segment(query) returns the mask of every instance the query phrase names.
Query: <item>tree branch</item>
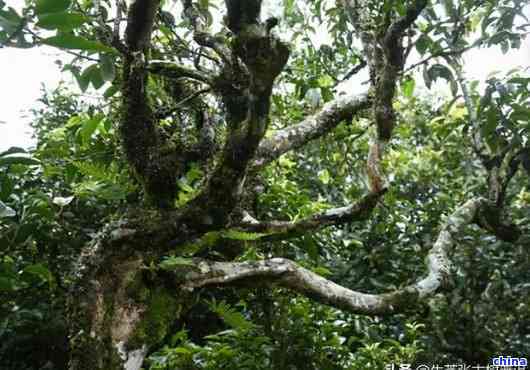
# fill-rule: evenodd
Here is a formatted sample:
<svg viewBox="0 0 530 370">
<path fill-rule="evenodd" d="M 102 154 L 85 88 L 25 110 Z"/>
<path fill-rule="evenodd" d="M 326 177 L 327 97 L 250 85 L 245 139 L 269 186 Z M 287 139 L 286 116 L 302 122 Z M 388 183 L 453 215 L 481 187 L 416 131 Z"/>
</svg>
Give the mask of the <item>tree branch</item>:
<svg viewBox="0 0 530 370">
<path fill-rule="evenodd" d="M 442 57 L 457 55 L 459 56 L 475 47 L 480 44 L 480 42 L 476 42 L 471 45 L 457 50 L 455 50 L 452 48 L 445 49 L 441 51 L 436 52 L 418 62 L 411 65 L 405 69 L 402 73 L 404 74 L 426 63 L 435 58 Z"/>
<path fill-rule="evenodd" d="M 235 56 L 233 61 L 224 65 L 221 74 L 215 78 L 214 91 L 220 95 L 226 112 L 227 130 L 226 141 L 219 160 L 199 195 L 189 203 L 185 212 L 188 216 L 200 221 L 207 229 L 223 227 L 228 223 L 230 214 L 240 201 L 248 168 L 267 129 L 269 122 L 270 98 L 274 81 L 283 69 L 289 57 L 290 52 L 287 46 L 270 34 L 270 29 L 266 23 L 257 23 L 254 17 L 240 15 L 239 24 L 240 28 L 232 30 L 236 34 L 231 44 L 231 53 Z M 255 0 L 248 0 L 240 3 L 241 11 L 259 12 L 261 1 Z M 227 1 L 228 15 L 236 17 L 233 12 L 236 2 Z"/>
<path fill-rule="evenodd" d="M 125 37 L 127 45 L 131 51 L 139 51 L 145 49 L 149 44 L 157 10 L 160 4 L 160 0 L 136 0 L 130 5 L 126 30 L 125 33 Z"/>
<path fill-rule="evenodd" d="M 143 183 L 147 197 L 160 208 L 169 208 L 173 206 L 176 190 L 176 178 L 175 174 L 176 162 L 175 153 L 168 144 L 166 139 L 160 134 L 156 118 L 148 97 L 146 60 L 148 55 L 146 52 L 150 45 L 151 34 L 155 17 L 160 0 L 136 0 L 129 9 L 125 38 L 127 45 L 127 51 L 124 57 L 122 93 L 122 113 L 120 125 L 120 132 L 127 159 Z"/>
<path fill-rule="evenodd" d="M 210 285 L 225 285 L 233 283 L 249 281 L 282 286 L 321 302 L 354 313 L 373 315 L 395 313 L 414 306 L 420 301 L 442 289 L 449 287 L 451 263 L 448 256 L 456 243 L 455 237 L 461 233 L 467 225 L 473 222 L 487 200 L 480 198 L 475 198 L 460 206 L 444 223 L 437 239 L 427 257 L 427 276 L 413 284 L 389 293 L 379 294 L 367 294 L 351 290 L 341 286 L 310 271 L 289 260 L 280 258 L 251 262 L 213 262 L 200 259 L 194 259 L 194 267 L 188 271 L 180 282 L 181 287 L 189 290 Z"/>
<path fill-rule="evenodd" d="M 464 74 L 462 65 L 449 56 L 444 56 L 449 65 L 454 69 L 457 79 L 457 81 L 462 91 L 465 106 L 468 111 L 470 125 L 472 129 L 471 140 L 472 147 L 475 153 L 485 167 L 487 168 L 487 164 L 490 160 L 490 156 L 486 147 L 485 146 L 480 130 L 476 108 L 469 90 Z"/>
<path fill-rule="evenodd" d="M 385 193 L 384 189 L 381 193 L 371 193 L 366 195 L 359 201 L 351 205 L 343 207 L 331 209 L 319 214 L 313 215 L 295 222 L 285 221 L 259 221 L 255 220 L 245 221 L 235 226 L 237 229 L 248 232 L 272 234 L 264 238 L 267 239 L 282 239 L 303 233 L 310 230 L 314 231 L 323 227 L 364 220 L 369 216 L 377 204 L 378 200 Z"/>
<path fill-rule="evenodd" d="M 325 104 L 323 108 L 317 113 L 309 117 L 297 124 L 275 132 L 273 136 L 265 139 L 260 143 L 253 166 L 258 167 L 264 166 L 276 159 L 288 151 L 295 150 L 305 145 L 310 141 L 318 138 L 328 133 L 343 121 L 350 121 L 362 110 L 370 106 L 371 100 L 367 94 L 360 94 L 351 96 L 341 97 Z"/>
<path fill-rule="evenodd" d="M 388 48 L 393 47 L 398 40 L 402 37 L 403 33 L 414 23 L 428 3 L 428 0 L 415 0 L 407 9 L 405 15 L 399 18 L 392 23 L 387 30 L 385 37 L 385 42 Z"/>
<path fill-rule="evenodd" d="M 185 19 L 189 21 L 194 31 L 194 41 L 201 46 L 206 47 L 213 50 L 225 63 L 230 64 L 232 53 L 229 47 L 225 44 L 223 39 L 211 35 L 208 31 L 208 26 L 206 22 L 198 9 L 196 4 L 194 4 L 192 0 L 182 0 L 183 6 L 183 14 Z"/>
<path fill-rule="evenodd" d="M 188 78 L 192 79 L 211 85 L 212 81 L 210 76 L 214 73 L 204 73 L 196 70 L 190 69 L 178 64 L 161 60 L 154 60 L 149 62 L 147 68 L 149 72 L 160 75 L 165 77 L 174 79 L 179 78 Z"/>
</svg>

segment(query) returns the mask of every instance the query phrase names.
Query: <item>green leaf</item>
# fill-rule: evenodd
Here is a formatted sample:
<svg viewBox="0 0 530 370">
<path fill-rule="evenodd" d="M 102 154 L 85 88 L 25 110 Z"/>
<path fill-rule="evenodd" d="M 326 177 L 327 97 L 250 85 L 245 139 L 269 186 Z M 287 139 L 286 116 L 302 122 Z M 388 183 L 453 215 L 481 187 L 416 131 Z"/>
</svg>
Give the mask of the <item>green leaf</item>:
<svg viewBox="0 0 530 370">
<path fill-rule="evenodd" d="M 85 74 L 82 74 L 74 72 L 74 76 L 76 77 L 76 81 L 78 82 L 79 88 L 80 88 L 82 92 L 85 92 L 87 90 L 90 83 L 90 76 Z"/>
<path fill-rule="evenodd" d="M 224 302 L 217 303 L 213 302 L 210 305 L 211 310 L 218 314 L 223 320 L 228 325 L 234 329 L 243 331 L 250 330 L 254 327 L 254 324 L 246 319 L 242 314 L 234 309 Z"/>
<path fill-rule="evenodd" d="M 63 71 L 70 71 L 74 76 L 78 84 L 81 91 L 85 92 L 89 85 L 90 81 L 87 76 L 83 76 L 80 72 L 79 67 L 70 64 L 66 64 L 63 68 Z"/>
<path fill-rule="evenodd" d="M 510 115 L 510 120 L 515 121 L 519 121 L 526 122 L 530 121 L 530 108 L 525 107 L 520 105 L 514 105 L 513 110 Z"/>
<path fill-rule="evenodd" d="M 185 182 L 186 181 L 179 180 L 177 183 L 177 184 L 181 190 L 187 193 L 192 193 L 196 190 Z"/>
<path fill-rule="evenodd" d="M 496 135 L 495 131 L 497 127 L 499 120 L 499 116 L 497 112 L 494 108 L 486 110 L 485 121 L 480 127 L 481 133 L 486 140 L 489 146 L 493 149 L 497 147 L 499 137 Z"/>
<path fill-rule="evenodd" d="M 97 41 L 89 40 L 82 37 L 77 36 L 70 34 L 58 34 L 58 35 L 44 39 L 42 42 L 48 45 L 66 49 L 73 49 L 89 51 L 100 52 L 113 52 L 114 50 L 108 47 Z"/>
<path fill-rule="evenodd" d="M 185 266 L 187 267 L 198 268 L 195 264 L 192 259 L 185 258 L 181 257 L 172 256 L 165 258 L 161 263 L 160 261 L 159 267 L 164 270 L 169 271 L 173 270 L 177 268 Z"/>
<path fill-rule="evenodd" d="M 326 74 L 318 78 L 317 82 L 320 87 L 329 87 L 333 86 L 334 83 L 333 78 Z"/>
<path fill-rule="evenodd" d="M 10 8 L 6 11 L 0 9 L 0 28 L 4 29 L 9 34 L 17 30 L 22 20 L 18 13 L 12 8 Z"/>
<path fill-rule="evenodd" d="M 64 207 L 69 204 L 71 203 L 74 198 L 74 196 L 69 196 L 71 197 L 57 197 L 53 198 L 52 202 L 60 207 Z"/>
<path fill-rule="evenodd" d="M 40 163 L 41 162 L 36 159 L 28 157 L 12 156 L 5 156 L 0 158 L 0 166 L 17 165 L 39 165 Z"/>
<path fill-rule="evenodd" d="M 37 0 L 36 3 L 35 11 L 38 15 L 46 13 L 53 13 L 65 11 L 71 4 L 71 0 Z"/>
<path fill-rule="evenodd" d="M 116 94 L 119 90 L 119 86 L 116 84 L 114 84 L 107 89 L 106 89 L 103 95 L 107 100 L 109 98 Z"/>
<path fill-rule="evenodd" d="M 312 271 L 319 275 L 326 277 L 327 276 L 331 276 L 332 274 L 332 272 L 328 269 L 327 268 L 322 266 L 319 266 L 314 268 L 313 267 Z"/>
<path fill-rule="evenodd" d="M 227 239 L 237 240 L 250 241 L 257 240 L 268 234 L 260 233 L 252 233 L 235 230 L 228 230 L 223 232 L 222 233 L 222 237 L 226 238 Z"/>
<path fill-rule="evenodd" d="M 284 0 L 284 8 L 285 16 L 289 16 L 290 15 L 294 12 L 295 8 L 295 1 L 293 0 Z"/>
<path fill-rule="evenodd" d="M 52 30 L 57 29 L 64 31 L 71 30 L 80 26 L 89 21 L 87 17 L 80 13 L 65 12 L 58 13 L 44 14 L 39 17 L 39 20 L 36 25 L 39 27 Z"/>
<path fill-rule="evenodd" d="M 403 92 L 403 95 L 408 98 L 411 98 L 413 95 L 415 87 L 415 80 L 411 77 L 409 75 L 409 77 L 405 79 L 402 83 L 401 87 Z"/>
<path fill-rule="evenodd" d="M 83 143 L 88 143 L 92 135 L 96 130 L 101 122 L 103 117 L 99 115 L 97 115 L 92 117 L 85 121 L 80 129 L 79 128 L 78 135 L 80 136 Z"/>
<path fill-rule="evenodd" d="M 420 55 L 424 55 L 427 50 L 428 50 L 430 45 L 431 45 L 432 41 L 427 35 L 423 35 L 419 37 L 416 43 L 416 48 L 418 52 Z"/>
<path fill-rule="evenodd" d="M 0 292 L 6 292 L 15 291 L 16 289 L 16 285 L 13 279 L 0 276 Z"/>
<path fill-rule="evenodd" d="M 441 64 L 433 64 L 424 74 L 425 82 L 428 88 L 430 88 L 432 81 L 436 81 L 439 77 L 440 78 L 444 79 L 451 84 L 452 91 L 454 90 L 456 85 L 456 81 L 451 71 L 448 67 Z"/>
<path fill-rule="evenodd" d="M 12 217 L 16 216 L 16 212 L 11 208 L 0 201 L 0 218 Z"/>
<path fill-rule="evenodd" d="M 52 279 L 52 275 L 50 271 L 42 264 L 33 264 L 23 269 L 24 273 L 27 273 L 35 275 L 46 281 L 51 281 Z"/>
<path fill-rule="evenodd" d="M 329 184 L 331 177 L 329 171 L 326 169 L 325 169 L 318 172 L 318 177 L 322 183 L 326 184 L 325 185 Z"/>
<path fill-rule="evenodd" d="M 84 115 L 75 115 L 71 117 L 70 117 L 64 127 L 69 128 L 71 128 L 82 125 L 85 119 Z"/>
<path fill-rule="evenodd" d="M 85 69 L 80 77 L 80 79 L 83 83 L 92 83 L 93 86 L 96 90 L 103 86 L 105 82 L 102 75 L 102 72 L 98 64 L 93 64 Z"/>
<path fill-rule="evenodd" d="M 12 154 L 22 153 L 26 153 L 26 150 L 22 148 L 18 147 L 10 147 L 9 149 L 5 151 L 0 153 L 0 157 L 6 156 Z"/>
</svg>

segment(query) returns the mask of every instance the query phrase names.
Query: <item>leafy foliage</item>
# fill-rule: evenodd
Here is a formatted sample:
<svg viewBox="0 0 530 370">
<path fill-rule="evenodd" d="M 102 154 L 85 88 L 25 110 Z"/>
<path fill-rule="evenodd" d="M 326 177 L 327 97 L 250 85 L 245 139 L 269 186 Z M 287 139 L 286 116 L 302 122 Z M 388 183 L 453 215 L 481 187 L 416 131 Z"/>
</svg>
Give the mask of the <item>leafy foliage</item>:
<svg viewBox="0 0 530 370">
<path fill-rule="evenodd" d="M 471 227 L 459 242 L 453 256 L 455 277 L 452 291 L 435 297 L 414 312 L 390 317 L 368 317 L 344 313 L 276 287 L 266 290 L 258 285 L 238 290 L 201 291 L 158 348 L 151 349 L 144 369 L 381 369 L 389 363 L 487 363 L 495 355 L 526 356 L 530 351 L 529 232 L 530 226 L 529 71 L 517 70 L 482 81 L 466 81 L 460 74 L 460 56 L 471 47 L 499 46 L 506 52 L 521 45 L 528 25 L 517 26 L 526 2 L 518 0 L 457 1 L 433 1 L 419 20 L 418 30 L 407 35 L 409 51 L 414 49 L 420 59 L 408 67 L 401 80 L 399 97 L 394 101 L 398 122 L 384 165 L 392 184 L 381 205 L 366 222 L 332 227 L 277 242 L 266 234 L 229 229 L 210 232 L 144 269 L 147 276 L 153 270 L 195 269 L 192 257 L 254 261 L 272 256 L 291 258 L 303 266 L 349 288 L 376 293 L 401 287 L 425 274 L 423 260 L 437 236 L 444 216 L 465 198 L 488 193 L 487 173 L 472 143 L 478 131 L 492 157 L 512 151 L 518 167 L 507 191 L 510 217 L 525 235 L 512 245 Z M 123 64 L 106 25 L 112 22 L 110 2 L 103 1 L 99 10 L 92 1 L 31 0 L 20 14 L 0 0 L 0 45 L 28 47 L 45 43 L 74 54 L 62 69 L 73 75 L 82 94 L 93 87 L 96 99 L 86 99 L 74 88 L 62 86 L 43 92 L 41 107 L 34 110 L 33 124 L 38 145 L 32 150 L 13 147 L 0 154 L 0 369 L 66 369 L 67 342 L 65 307 L 80 251 L 104 225 L 119 219 L 126 209 L 145 208 L 141 182 L 123 157 L 117 123 L 121 115 L 119 86 Z M 272 95 L 271 133 L 292 126 L 353 86 L 351 78 L 366 64 L 345 12 L 331 1 L 282 1 L 280 31 L 296 48 Z M 350 204 L 367 191 L 364 169 L 372 122 L 368 113 L 341 124 L 332 133 L 285 155 L 265 168 L 256 182 L 254 213 L 258 219 L 300 220 L 339 204 Z M 184 150 L 195 145 L 201 128 L 194 127 L 198 88 L 155 75 L 145 80 L 163 133 Z M 200 63 L 204 50 L 194 46 L 186 24 L 167 0 L 156 18 L 152 59 L 168 57 L 191 65 Z M 183 207 L 195 198 L 207 177 L 207 168 L 191 160 L 178 179 L 176 206 Z M 404 14 L 406 2 L 371 1 L 368 8 L 375 25 L 386 21 L 380 14 Z M 225 126 L 218 118 L 224 108 L 205 99 L 220 141 L 224 140 Z M 220 1 L 199 1 L 201 13 L 209 26 L 218 15 Z M 437 80 L 447 81 L 452 95 L 428 91 L 442 86 Z M 469 102 L 460 96 L 467 87 Z"/>
</svg>

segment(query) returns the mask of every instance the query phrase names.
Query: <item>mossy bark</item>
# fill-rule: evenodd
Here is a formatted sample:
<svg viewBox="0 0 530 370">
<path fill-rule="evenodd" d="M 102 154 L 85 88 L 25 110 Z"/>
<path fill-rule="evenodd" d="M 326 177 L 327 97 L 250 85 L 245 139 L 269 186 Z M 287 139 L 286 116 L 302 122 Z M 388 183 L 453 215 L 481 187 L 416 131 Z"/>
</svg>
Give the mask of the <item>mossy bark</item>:
<svg viewBox="0 0 530 370">
<path fill-rule="evenodd" d="M 138 370 L 148 350 L 162 343 L 179 314 L 181 309 L 180 298 L 185 297 L 165 289 L 163 283 L 149 279 L 143 266 L 144 260 L 134 257 L 126 258 L 112 258 L 86 275 L 73 293 L 70 302 L 69 320 L 70 324 L 70 370 Z"/>
</svg>

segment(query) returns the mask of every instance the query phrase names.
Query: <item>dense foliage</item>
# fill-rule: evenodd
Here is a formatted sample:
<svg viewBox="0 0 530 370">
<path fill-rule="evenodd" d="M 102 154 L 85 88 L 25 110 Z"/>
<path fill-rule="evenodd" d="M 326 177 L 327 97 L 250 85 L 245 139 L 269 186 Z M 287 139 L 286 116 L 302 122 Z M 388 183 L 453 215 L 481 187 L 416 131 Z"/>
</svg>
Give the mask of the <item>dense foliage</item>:
<svg viewBox="0 0 530 370">
<path fill-rule="evenodd" d="M 497 355 L 520 357 L 530 354 L 530 185 L 530 76 L 527 69 L 492 75 L 487 81 L 470 81 L 462 74 L 466 51 L 470 48 L 500 46 L 505 53 L 521 45 L 528 25 L 524 24 L 523 1 L 444 1 L 429 3 L 414 28 L 407 31 L 407 53 L 413 56 L 400 73 L 398 89 L 393 101 L 397 122 L 382 163 L 389 185 L 379 204 L 365 221 L 340 224 L 283 238 L 255 231 L 228 229 L 213 231 L 143 262 L 142 275 L 149 289 L 139 289 L 133 294 L 150 303 L 148 314 L 154 323 L 141 334 L 153 340 L 143 369 L 384 369 L 387 364 L 487 364 Z M 125 58 L 119 55 L 113 33 L 114 19 L 126 11 L 125 4 L 107 1 L 31 0 L 20 14 L 0 0 L 0 43 L 14 48 L 45 44 L 55 46 L 75 54 L 61 66 L 75 77 L 79 86 L 50 87 L 32 113 L 37 146 L 30 150 L 14 147 L 0 154 L 0 369 L 66 369 L 72 339 L 68 311 L 78 276 L 79 254 L 103 229 L 142 209 L 155 214 L 157 205 L 167 209 L 164 197 L 150 193 L 151 181 L 131 159 L 120 122 L 124 114 L 121 88 Z M 158 287 L 174 282 L 163 274 L 189 265 L 192 257 L 243 262 L 282 256 L 349 289 L 377 294 L 404 287 L 425 274 L 424 258 L 436 240 L 447 215 L 468 199 L 478 195 L 492 198 L 514 226 L 518 237 L 498 237 L 475 225 L 467 227 L 450 257 L 453 262 L 451 287 L 394 315 L 359 315 L 325 305 L 283 287 L 272 287 L 259 281 L 221 288 L 200 288 L 184 304 Z M 271 99 L 269 130 L 265 138 L 320 111 L 322 107 L 350 90 L 365 90 L 360 79 L 352 80 L 369 62 L 341 2 L 286 0 L 270 8 L 271 13 L 280 14 L 277 32 L 290 39 L 292 49 L 288 64 L 276 80 Z M 295 222 L 360 198 L 371 189 L 365 175 L 366 159 L 376 129 L 372 111 L 366 110 L 327 133 L 269 163 L 251 182 L 252 189 L 242 202 L 256 220 L 285 220 Z M 217 153 L 229 135 L 230 123 L 224 122 L 224 106 L 215 101 L 211 90 L 193 82 L 152 73 L 147 79 L 148 95 L 161 130 L 188 160 L 178 166 L 173 208 L 183 209 L 201 193 L 218 159 L 200 160 L 207 150 Z M 216 65 L 211 52 L 194 42 L 189 21 L 173 1 L 165 1 L 156 16 L 151 53 L 152 60 L 169 58 L 187 66 Z M 406 14 L 410 2 L 367 1 L 374 28 L 387 21 L 385 16 Z M 227 28 L 215 29 L 224 11 L 223 1 L 198 1 L 197 10 L 219 37 L 230 37 Z M 209 148 L 203 146 L 203 110 L 211 117 L 216 135 Z M 495 170 L 504 187 L 494 188 Z M 83 92 L 90 91 L 96 98 L 86 99 Z"/>
</svg>

